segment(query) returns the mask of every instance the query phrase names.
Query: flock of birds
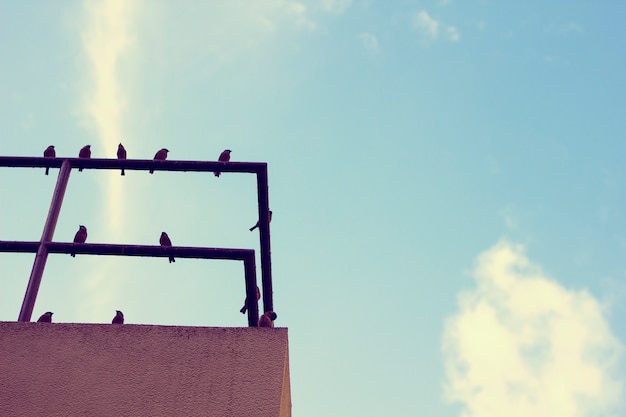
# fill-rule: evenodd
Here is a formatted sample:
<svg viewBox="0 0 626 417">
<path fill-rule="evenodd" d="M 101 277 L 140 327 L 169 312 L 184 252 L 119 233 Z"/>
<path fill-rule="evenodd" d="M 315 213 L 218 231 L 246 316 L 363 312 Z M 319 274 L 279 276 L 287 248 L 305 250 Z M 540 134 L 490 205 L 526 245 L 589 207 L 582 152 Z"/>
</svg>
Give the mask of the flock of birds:
<svg viewBox="0 0 626 417">
<path fill-rule="evenodd" d="M 272 311 L 268 311 L 261 316 L 258 321 L 258 327 L 263 327 L 274 328 L 274 321 L 277 317 L 276 313 Z M 116 310 L 116 313 L 111 322 L 113 324 L 124 324 L 124 315 L 121 310 Z M 37 321 L 39 323 L 52 323 L 52 318 L 53 312 L 47 312 L 42 314 Z M 258 286 L 257 291 L 258 293 Z"/>
<path fill-rule="evenodd" d="M 269 311 L 260 316 L 258 323 L 258 327 L 274 327 L 274 321 L 278 317 L 274 311 Z M 72 243 L 81 244 L 85 243 L 88 235 L 87 229 L 84 225 L 79 225 L 79 229 L 76 233 Z M 166 160 L 169 150 L 164 147 L 155 153 L 154 160 L 157 161 Z M 170 238 L 166 232 L 162 232 L 159 241 L 160 245 L 164 247 L 171 247 L 172 245 Z M 89 144 L 80 149 L 78 157 L 85 159 L 91 158 L 91 149 Z M 56 153 L 54 145 L 50 145 L 45 150 L 43 156 L 47 158 L 56 158 Z M 112 324 L 124 324 L 124 314 L 120 311 L 116 309 L 116 314 L 112 321 Z M 117 158 L 123 160 L 127 159 L 127 152 L 123 145 L 119 143 L 117 153 Z M 229 162 L 231 150 L 225 149 L 219 156 L 218 162 Z M 38 322 L 51 323 L 53 312 L 47 312 L 39 317 Z M 244 315 L 247 310 L 247 306 L 245 303 L 240 312 Z M 259 221 L 248 230 L 252 231 L 259 227 Z M 175 262 L 175 257 L 169 256 L 169 263 Z M 260 300 L 260 291 L 257 286 L 257 300 Z M 221 173 L 220 171 L 215 171 L 214 176 L 219 177 Z M 49 175 L 49 167 L 46 166 L 45 175 Z M 126 175 L 123 166 L 121 170 L 121 176 Z M 272 218 L 272 211 L 269 211 L 269 222 Z M 153 174 L 155 170 L 151 169 L 148 173 Z M 75 257 L 76 253 L 71 253 L 71 257 Z M 82 172 L 83 168 L 81 167 L 78 172 Z"/>
<path fill-rule="evenodd" d="M 80 149 L 78 157 L 83 159 L 87 159 L 91 158 L 91 150 L 90 145 L 86 145 Z M 153 160 L 158 161 L 166 160 L 169 150 L 165 148 L 163 148 L 156 152 Z M 44 151 L 43 157 L 48 158 L 56 158 L 56 153 L 55 146 L 50 144 Z M 222 151 L 217 160 L 225 163 L 230 161 L 230 156 L 231 150 L 227 149 Z M 123 160 L 127 159 L 127 151 L 121 143 L 118 146 L 117 155 L 117 159 Z M 221 171 L 215 171 L 214 175 L 218 178 L 221 174 Z M 49 167 L 46 167 L 45 175 L 49 175 Z M 122 166 L 121 175 L 124 176 L 126 172 Z M 151 169 L 148 173 L 153 174 L 155 170 Z M 79 172 L 82 172 L 83 168 L 79 168 Z"/>
</svg>

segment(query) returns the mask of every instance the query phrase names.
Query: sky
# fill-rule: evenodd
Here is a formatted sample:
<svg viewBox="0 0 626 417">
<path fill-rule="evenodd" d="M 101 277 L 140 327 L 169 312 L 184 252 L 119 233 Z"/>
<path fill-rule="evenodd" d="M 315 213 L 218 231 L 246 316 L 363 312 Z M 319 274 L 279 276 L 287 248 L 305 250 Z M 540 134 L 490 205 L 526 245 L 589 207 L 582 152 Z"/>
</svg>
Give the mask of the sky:
<svg viewBox="0 0 626 417">
<path fill-rule="evenodd" d="M 216 160 L 222 149 L 232 149 L 232 161 L 268 162 L 274 301 L 278 326 L 288 328 L 293 416 L 576 417 L 626 415 L 626 219 L 626 54 L 624 49 L 626 4 L 618 1 L 499 2 L 488 0 L 373 0 L 87 1 L 44 2 L 0 2 L 0 156 L 41 156 L 47 145 L 55 145 L 58 156 L 77 156 L 80 148 L 91 143 L 92 157 L 115 157 L 118 142 L 125 145 L 129 158 L 150 159 L 164 146 L 172 160 Z M 128 171 L 123 178 L 118 171 L 72 171 L 53 241 L 70 242 L 81 223 L 87 226 L 90 243 L 157 244 L 161 231 L 167 231 L 174 245 L 257 249 L 259 233 L 247 231 L 257 221 L 256 181 L 251 175 Z M 248 324 L 239 311 L 245 295 L 242 262 L 181 259 L 170 265 L 166 259 L 50 255 L 32 318 L 53 310 L 55 322 L 108 323 L 119 308 L 132 324 L 236 327 Z M 40 240 L 58 170 L 0 168 L 0 240 Z M 34 258 L 32 254 L 1 254 L 0 321 L 16 321 Z"/>
</svg>

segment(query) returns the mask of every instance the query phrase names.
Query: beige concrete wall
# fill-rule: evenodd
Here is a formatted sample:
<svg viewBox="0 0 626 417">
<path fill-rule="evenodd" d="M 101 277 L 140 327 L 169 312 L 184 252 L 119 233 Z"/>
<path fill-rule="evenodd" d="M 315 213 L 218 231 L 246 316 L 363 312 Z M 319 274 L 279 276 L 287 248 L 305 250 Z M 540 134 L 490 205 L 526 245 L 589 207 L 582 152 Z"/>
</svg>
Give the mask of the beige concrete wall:
<svg viewBox="0 0 626 417">
<path fill-rule="evenodd" d="M 168 326 L 37 323 L 0 322 L 0 416 L 180 416 L 291 417 L 291 408 L 287 329 L 179 327 Z"/>
</svg>

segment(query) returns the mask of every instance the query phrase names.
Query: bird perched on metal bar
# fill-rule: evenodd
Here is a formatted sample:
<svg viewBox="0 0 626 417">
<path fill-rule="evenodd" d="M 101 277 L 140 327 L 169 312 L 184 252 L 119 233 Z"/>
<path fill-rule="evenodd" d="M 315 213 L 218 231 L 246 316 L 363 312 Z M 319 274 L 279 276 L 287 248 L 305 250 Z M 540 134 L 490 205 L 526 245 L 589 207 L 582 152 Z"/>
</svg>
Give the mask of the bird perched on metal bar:
<svg viewBox="0 0 626 417">
<path fill-rule="evenodd" d="M 52 318 L 53 312 L 47 312 L 43 314 L 42 314 L 37 321 L 38 322 L 46 323 L 50 323 Z"/>
<path fill-rule="evenodd" d="M 272 311 L 268 311 L 263 314 L 259 319 L 258 323 L 258 327 L 264 327 L 273 328 L 274 326 L 274 321 L 277 317 L 276 313 Z"/>
<path fill-rule="evenodd" d="M 230 156 L 231 150 L 227 149 L 226 148 L 220 155 L 218 159 L 219 162 L 221 162 L 225 163 L 230 161 Z M 220 171 L 215 171 L 214 175 L 217 177 L 219 177 L 221 173 Z"/>
<path fill-rule="evenodd" d="M 43 156 L 47 158 L 55 158 L 56 156 L 55 148 L 52 144 L 45 149 Z M 45 174 L 45 175 L 49 175 L 49 167 L 46 167 Z"/>
<path fill-rule="evenodd" d="M 258 220 L 257 223 L 252 227 L 248 230 L 252 231 L 257 228 L 258 228 L 260 224 Z M 272 212 L 271 209 L 268 213 L 269 218 L 269 222 L 271 222 L 272 218 Z"/>
<path fill-rule="evenodd" d="M 112 320 L 112 324 L 123 324 L 124 322 L 124 316 L 122 312 L 118 310 L 116 310 L 116 314 L 114 318 Z"/>
<path fill-rule="evenodd" d="M 165 148 L 162 148 L 156 153 L 153 159 L 156 161 L 157 160 L 166 160 L 169 150 Z M 151 169 L 148 173 L 153 174 L 155 170 Z"/>
<path fill-rule="evenodd" d="M 75 235 L 73 242 L 76 243 L 80 244 L 85 243 L 87 236 L 87 229 L 84 225 L 80 225 L 78 230 Z M 71 257 L 75 257 L 75 253 L 71 253 Z"/>
<path fill-rule="evenodd" d="M 171 241 L 169 237 L 166 232 L 162 232 L 161 236 L 159 241 L 161 246 L 166 247 L 171 247 L 172 245 Z M 169 263 L 175 262 L 175 258 L 171 255 L 169 258 Z"/>
<path fill-rule="evenodd" d="M 241 314 L 245 314 L 247 310 L 247 296 L 245 302 L 244 300 L 244 305 L 240 310 Z M 257 285 L 256 290 L 256 295 L 257 301 L 260 299 L 261 295 L 259 287 Z"/>
<path fill-rule="evenodd" d="M 123 145 L 120 143 L 118 146 L 117 155 L 117 159 L 124 160 L 128 159 L 127 158 L 127 153 Z M 123 166 L 121 169 L 121 175 L 123 176 L 125 175 L 125 171 Z"/>
<path fill-rule="evenodd" d="M 90 145 L 85 145 L 79 152 L 78 158 L 88 159 L 92 156 L 91 155 Z M 83 167 L 79 168 L 79 172 L 82 172 L 83 168 L 81 168 Z"/>
</svg>

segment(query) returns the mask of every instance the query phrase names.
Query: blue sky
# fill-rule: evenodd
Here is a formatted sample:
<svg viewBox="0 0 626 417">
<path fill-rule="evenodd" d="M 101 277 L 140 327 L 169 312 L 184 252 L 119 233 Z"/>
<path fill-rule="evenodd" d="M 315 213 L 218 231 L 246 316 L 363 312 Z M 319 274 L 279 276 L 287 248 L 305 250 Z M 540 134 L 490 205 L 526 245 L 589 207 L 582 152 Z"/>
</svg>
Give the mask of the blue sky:
<svg viewBox="0 0 626 417">
<path fill-rule="evenodd" d="M 626 55 L 624 51 L 626 5 L 620 2 L 551 1 L 547 2 L 298 0 L 185 2 L 112 0 L 107 2 L 0 2 L 0 155 L 35 156 L 54 143 L 58 156 L 76 156 L 83 145 L 91 144 L 93 157 L 113 157 L 121 140 L 131 158 L 150 158 L 163 146 L 173 160 L 216 160 L 222 149 L 232 149 L 232 160 L 269 163 L 274 300 L 279 326 L 289 327 L 293 416 L 384 416 L 482 417 L 543 415 L 556 417 L 619 416 L 626 412 L 624 349 L 626 305 Z M 72 172 L 54 240 L 70 242 L 80 223 L 87 226 L 91 243 L 157 244 L 161 231 L 167 231 L 174 245 L 258 248 L 258 234 L 247 231 L 257 220 L 255 177 L 240 174 L 208 175 L 199 174 L 98 171 Z M 107 323 L 120 308 L 128 323 L 203 326 L 245 326 L 245 317 L 238 313 L 244 294 L 242 264 L 220 261 L 145 259 L 51 255 L 48 262 L 33 316 L 52 310 L 58 322 Z M 58 170 L 4 169 L 0 169 L 0 240 L 39 240 Z M 34 256 L 0 253 L 3 281 L 0 293 L 0 320 L 16 320 Z"/>
</svg>

